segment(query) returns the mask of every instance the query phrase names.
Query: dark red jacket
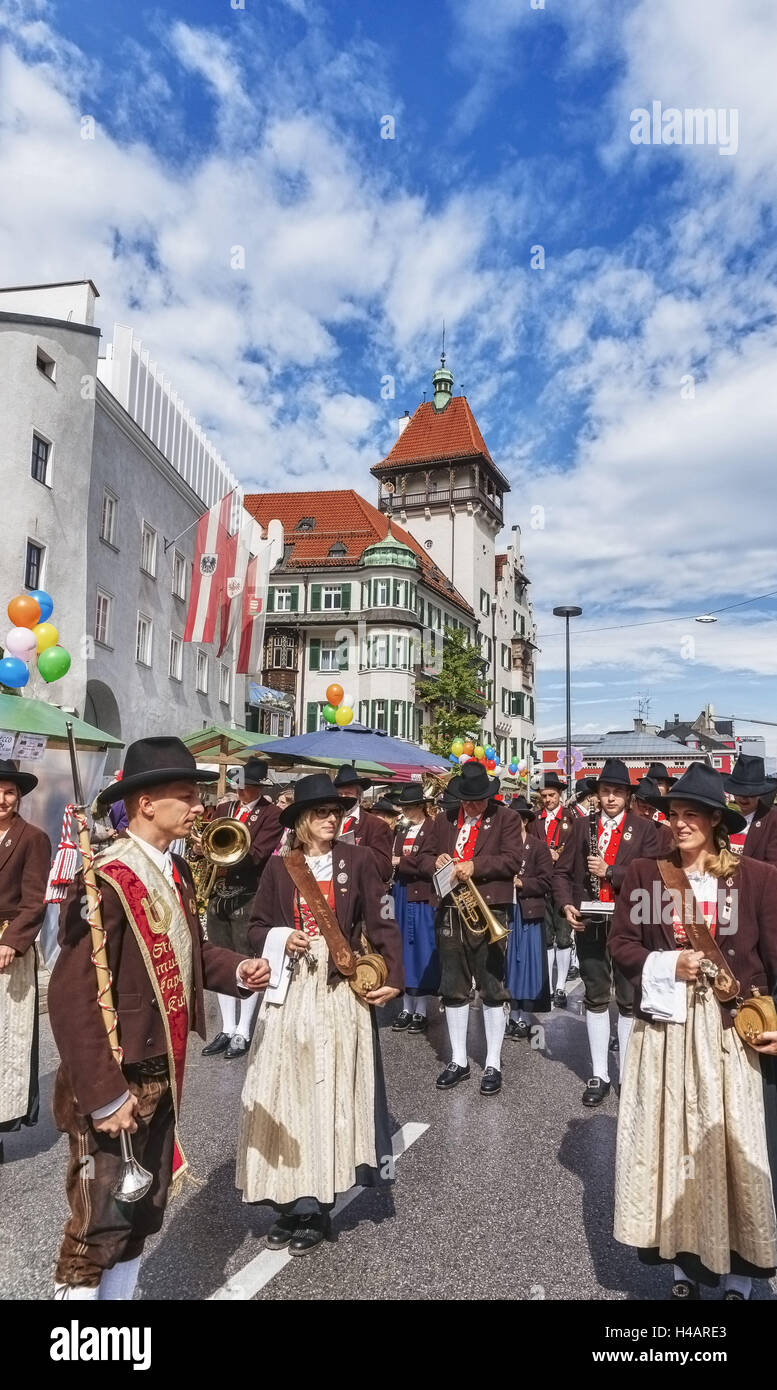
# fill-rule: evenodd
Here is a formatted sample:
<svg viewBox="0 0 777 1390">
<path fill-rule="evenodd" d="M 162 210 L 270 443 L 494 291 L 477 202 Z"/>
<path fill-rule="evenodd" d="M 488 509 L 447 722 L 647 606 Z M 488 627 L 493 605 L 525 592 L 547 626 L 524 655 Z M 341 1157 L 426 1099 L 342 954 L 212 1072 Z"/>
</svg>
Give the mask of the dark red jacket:
<svg viewBox="0 0 777 1390">
<path fill-rule="evenodd" d="M 558 824 L 558 838 L 552 847 L 560 852 L 574 829 L 575 824 L 581 818 L 576 806 L 562 806 Z M 529 825 L 528 834 L 537 838 L 547 845 L 546 825 L 547 821 L 547 812 L 541 811 Z M 554 828 L 554 838 L 556 833 Z"/>
<path fill-rule="evenodd" d="M 362 808 L 354 828 L 354 844 L 368 848 L 371 852 L 384 885 L 389 883 L 393 874 L 392 857 L 392 832 L 385 821 Z"/>
<path fill-rule="evenodd" d="M 393 903 L 377 870 L 373 856 L 365 847 L 335 840 L 333 851 L 333 866 L 336 916 L 343 934 L 354 951 L 362 951 L 361 936 L 364 930 L 371 947 L 383 956 L 388 967 L 387 986 L 402 990 L 404 986 L 401 936 L 394 916 Z M 274 927 L 285 926 L 295 930 L 294 906 L 296 890 L 285 864 L 284 856 L 278 855 L 270 859 L 264 871 L 251 910 L 248 932 L 251 947 L 257 956 L 262 955 L 268 932 Z M 330 958 L 328 980 L 333 983 L 342 978 Z"/>
<path fill-rule="evenodd" d="M 553 893 L 555 904 L 561 909 L 570 904 L 579 908 L 582 901 L 591 900 L 587 862 L 590 852 L 590 816 L 578 817 L 555 866 Z M 622 832 L 612 874 L 612 884 L 616 900 L 628 867 L 636 858 L 656 858 L 660 852 L 660 840 L 657 823 L 627 811 L 622 826 Z"/>
<path fill-rule="evenodd" d="M 763 992 L 772 992 L 777 982 L 777 868 L 744 857 L 733 880 L 737 895 L 735 912 L 732 916 L 730 933 L 716 934 L 716 941 L 740 984 L 742 997 L 748 997 L 752 986 Z M 677 949 L 672 928 L 672 898 L 663 883 L 655 859 L 638 859 L 629 866 L 617 901 L 608 939 L 610 954 L 636 989 L 635 1006 L 640 1016 L 650 1022 L 649 1016 L 640 1012 L 642 974 L 647 956 L 653 951 Z M 723 1027 L 731 1027 L 733 1023 L 732 1006 L 721 1004 Z"/>
<path fill-rule="evenodd" d="M 504 806 L 491 801 L 486 808 L 476 840 L 474 856 L 474 880 L 486 903 L 492 906 L 511 906 L 513 901 L 513 878 L 519 871 L 523 856 L 523 847 L 518 819 L 515 814 Z M 458 834 L 457 813 L 438 813 L 424 839 L 424 843 L 418 857 L 420 871 L 431 884 L 438 856 L 445 853 L 453 857 Z M 432 901 L 437 902 L 432 883 Z"/>
<path fill-rule="evenodd" d="M 548 847 L 542 840 L 527 833 L 522 849 L 523 857 L 518 873 L 522 885 L 518 892 L 518 898 L 524 921 L 535 921 L 544 919 L 546 895 L 551 893 L 555 866 Z"/>
<path fill-rule="evenodd" d="M 393 848 L 393 855 L 400 857 L 400 864 L 394 867 L 394 878 L 406 887 L 408 902 L 431 902 L 431 884 L 420 870 L 419 857 L 434 821 L 432 817 L 426 816 L 414 840 L 409 854 L 403 854 L 402 847 L 405 835 L 405 830 L 397 830 L 394 837 Z"/>
<path fill-rule="evenodd" d="M 82 914 L 83 880 L 79 873 L 61 906 L 59 938 L 61 949 L 51 974 L 48 992 L 49 1019 L 66 1077 L 76 1099 L 76 1109 L 85 1116 L 110 1103 L 126 1090 L 126 1080 L 112 1052 L 97 999 L 96 972 L 91 960 L 91 938 L 89 925 Z M 154 990 L 131 928 L 127 924 L 119 896 L 110 885 L 101 880 L 103 926 L 106 930 L 108 963 L 113 976 L 113 996 L 119 1018 L 119 1033 L 125 1063 L 135 1063 L 167 1053 L 165 1031 Z M 243 956 L 204 941 L 196 909 L 194 886 L 188 865 L 181 857 L 173 856 L 183 887 L 183 908 L 192 937 L 193 993 L 189 1015 L 189 1028 L 205 1038 L 204 988 L 238 997 L 236 969 Z"/>
<path fill-rule="evenodd" d="M 747 833 L 742 856 L 777 866 L 777 809 L 772 807 L 766 802 L 760 802 Z"/>
<path fill-rule="evenodd" d="M 0 928 L 6 920 L 8 924 L 0 938 L 1 943 L 12 947 L 19 955 L 23 955 L 34 942 L 43 923 L 46 905 L 44 900 L 51 863 L 51 848 L 49 839 L 43 831 L 16 814 L 0 843 Z"/>
</svg>

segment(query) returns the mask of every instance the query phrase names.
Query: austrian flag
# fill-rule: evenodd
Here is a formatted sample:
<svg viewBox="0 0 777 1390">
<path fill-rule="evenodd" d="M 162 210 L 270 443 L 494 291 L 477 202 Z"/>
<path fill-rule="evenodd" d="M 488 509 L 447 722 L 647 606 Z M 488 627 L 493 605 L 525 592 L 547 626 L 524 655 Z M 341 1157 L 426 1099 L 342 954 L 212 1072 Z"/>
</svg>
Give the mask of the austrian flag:
<svg viewBox="0 0 777 1390">
<path fill-rule="evenodd" d="M 213 641 L 219 608 L 220 591 L 226 584 L 228 529 L 233 493 L 230 492 L 201 517 L 198 521 L 191 593 L 184 637 L 187 642 L 208 643 Z"/>
</svg>

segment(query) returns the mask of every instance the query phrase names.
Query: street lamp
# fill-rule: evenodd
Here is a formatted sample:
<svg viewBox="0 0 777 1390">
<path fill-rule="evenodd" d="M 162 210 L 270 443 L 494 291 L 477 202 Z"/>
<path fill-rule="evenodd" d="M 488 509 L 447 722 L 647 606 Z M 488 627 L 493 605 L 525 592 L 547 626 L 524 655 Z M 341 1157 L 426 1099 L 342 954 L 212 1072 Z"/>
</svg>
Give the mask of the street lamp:
<svg viewBox="0 0 777 1390">
<path fill-rule="evenodd" d="M 568 793 L 572 776 L 571 753 L 571 691 L 570 668 L 570 643 L 569 620 L 582 614 L 582 608 L 577 606 L 559 606 L 552 609 L 554 616 L 563 617 L 565 621 L 566 653 L 566 774 Z"/>
</svg>

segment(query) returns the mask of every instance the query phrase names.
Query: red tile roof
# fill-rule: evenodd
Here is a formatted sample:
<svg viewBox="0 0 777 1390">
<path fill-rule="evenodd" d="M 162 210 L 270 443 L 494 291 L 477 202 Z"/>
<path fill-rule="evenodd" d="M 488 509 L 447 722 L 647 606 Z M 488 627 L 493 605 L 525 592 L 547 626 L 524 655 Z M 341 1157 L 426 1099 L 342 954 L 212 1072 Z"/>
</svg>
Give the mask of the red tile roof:
<svg viewBox="0 0 777 1390">
<path fill-rule="evenodd" d="M 430 462 L 483 457 L 488 462 L 503 482 L 505 489 L 509 491 L 509 484 L 494 464 L 466 397 L 452 397 L 444 410 L 436 410 L 432 401 L 427 401 L 418 406 L 410 420 L 386 457 L 370 470 L 378 477 L 383 471 L 404 464 L 411 466 Z"/>
<path fill-rule="evenodd" d="M 358 564 L 365 549 L 386 537 L 388 529 L 388 518 L 353 489 L 315 492 L 247 494 L 244 499 L 245 508 L 265 530 L 273 518 L 283 523 L 285 544 L 293 547 L 285 562 L 289 568 L 317 568 L 352 567 Z M 448 581 L 414 537 L 392 520 L 392 532 L 396 539 L 408 546 L 420 561 L 425 583 L 453 604 L 469 614 L 473 611 L 468 603 Z M 304 518 L 315 519 L 313 531 L 297 531 L 298 522 Z M 329 556 L 329 551 L 337 542 L 346 546 L 346 555 Z"/>
</svg>

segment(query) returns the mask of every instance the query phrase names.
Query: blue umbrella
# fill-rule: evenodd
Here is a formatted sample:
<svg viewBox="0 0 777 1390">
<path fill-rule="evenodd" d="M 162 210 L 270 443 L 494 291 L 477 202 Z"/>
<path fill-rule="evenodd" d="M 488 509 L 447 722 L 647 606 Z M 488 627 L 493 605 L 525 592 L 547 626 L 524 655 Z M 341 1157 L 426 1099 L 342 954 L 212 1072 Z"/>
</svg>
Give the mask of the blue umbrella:
<svg viewBox="0 0 777 1390">
<path fill-rule="evenodd" d="M 303 761 L 305 757 L 333 758 L 343 763 L 366 760 L 380 763 L 396 772 L 407 770 L 412 776 L 412 770 L 449 771 L 449 767 L 441 757 L 412 743 L 391 737 L 384 732 L 354 722 L 344 727 L 332 726 L 311 733 L 285 738 L 275 738 L 266 750 L 274 755 L 295 757 Z M 263 740 L 254 746 L 257 751 L 263 749 Z"/>
</svg>

